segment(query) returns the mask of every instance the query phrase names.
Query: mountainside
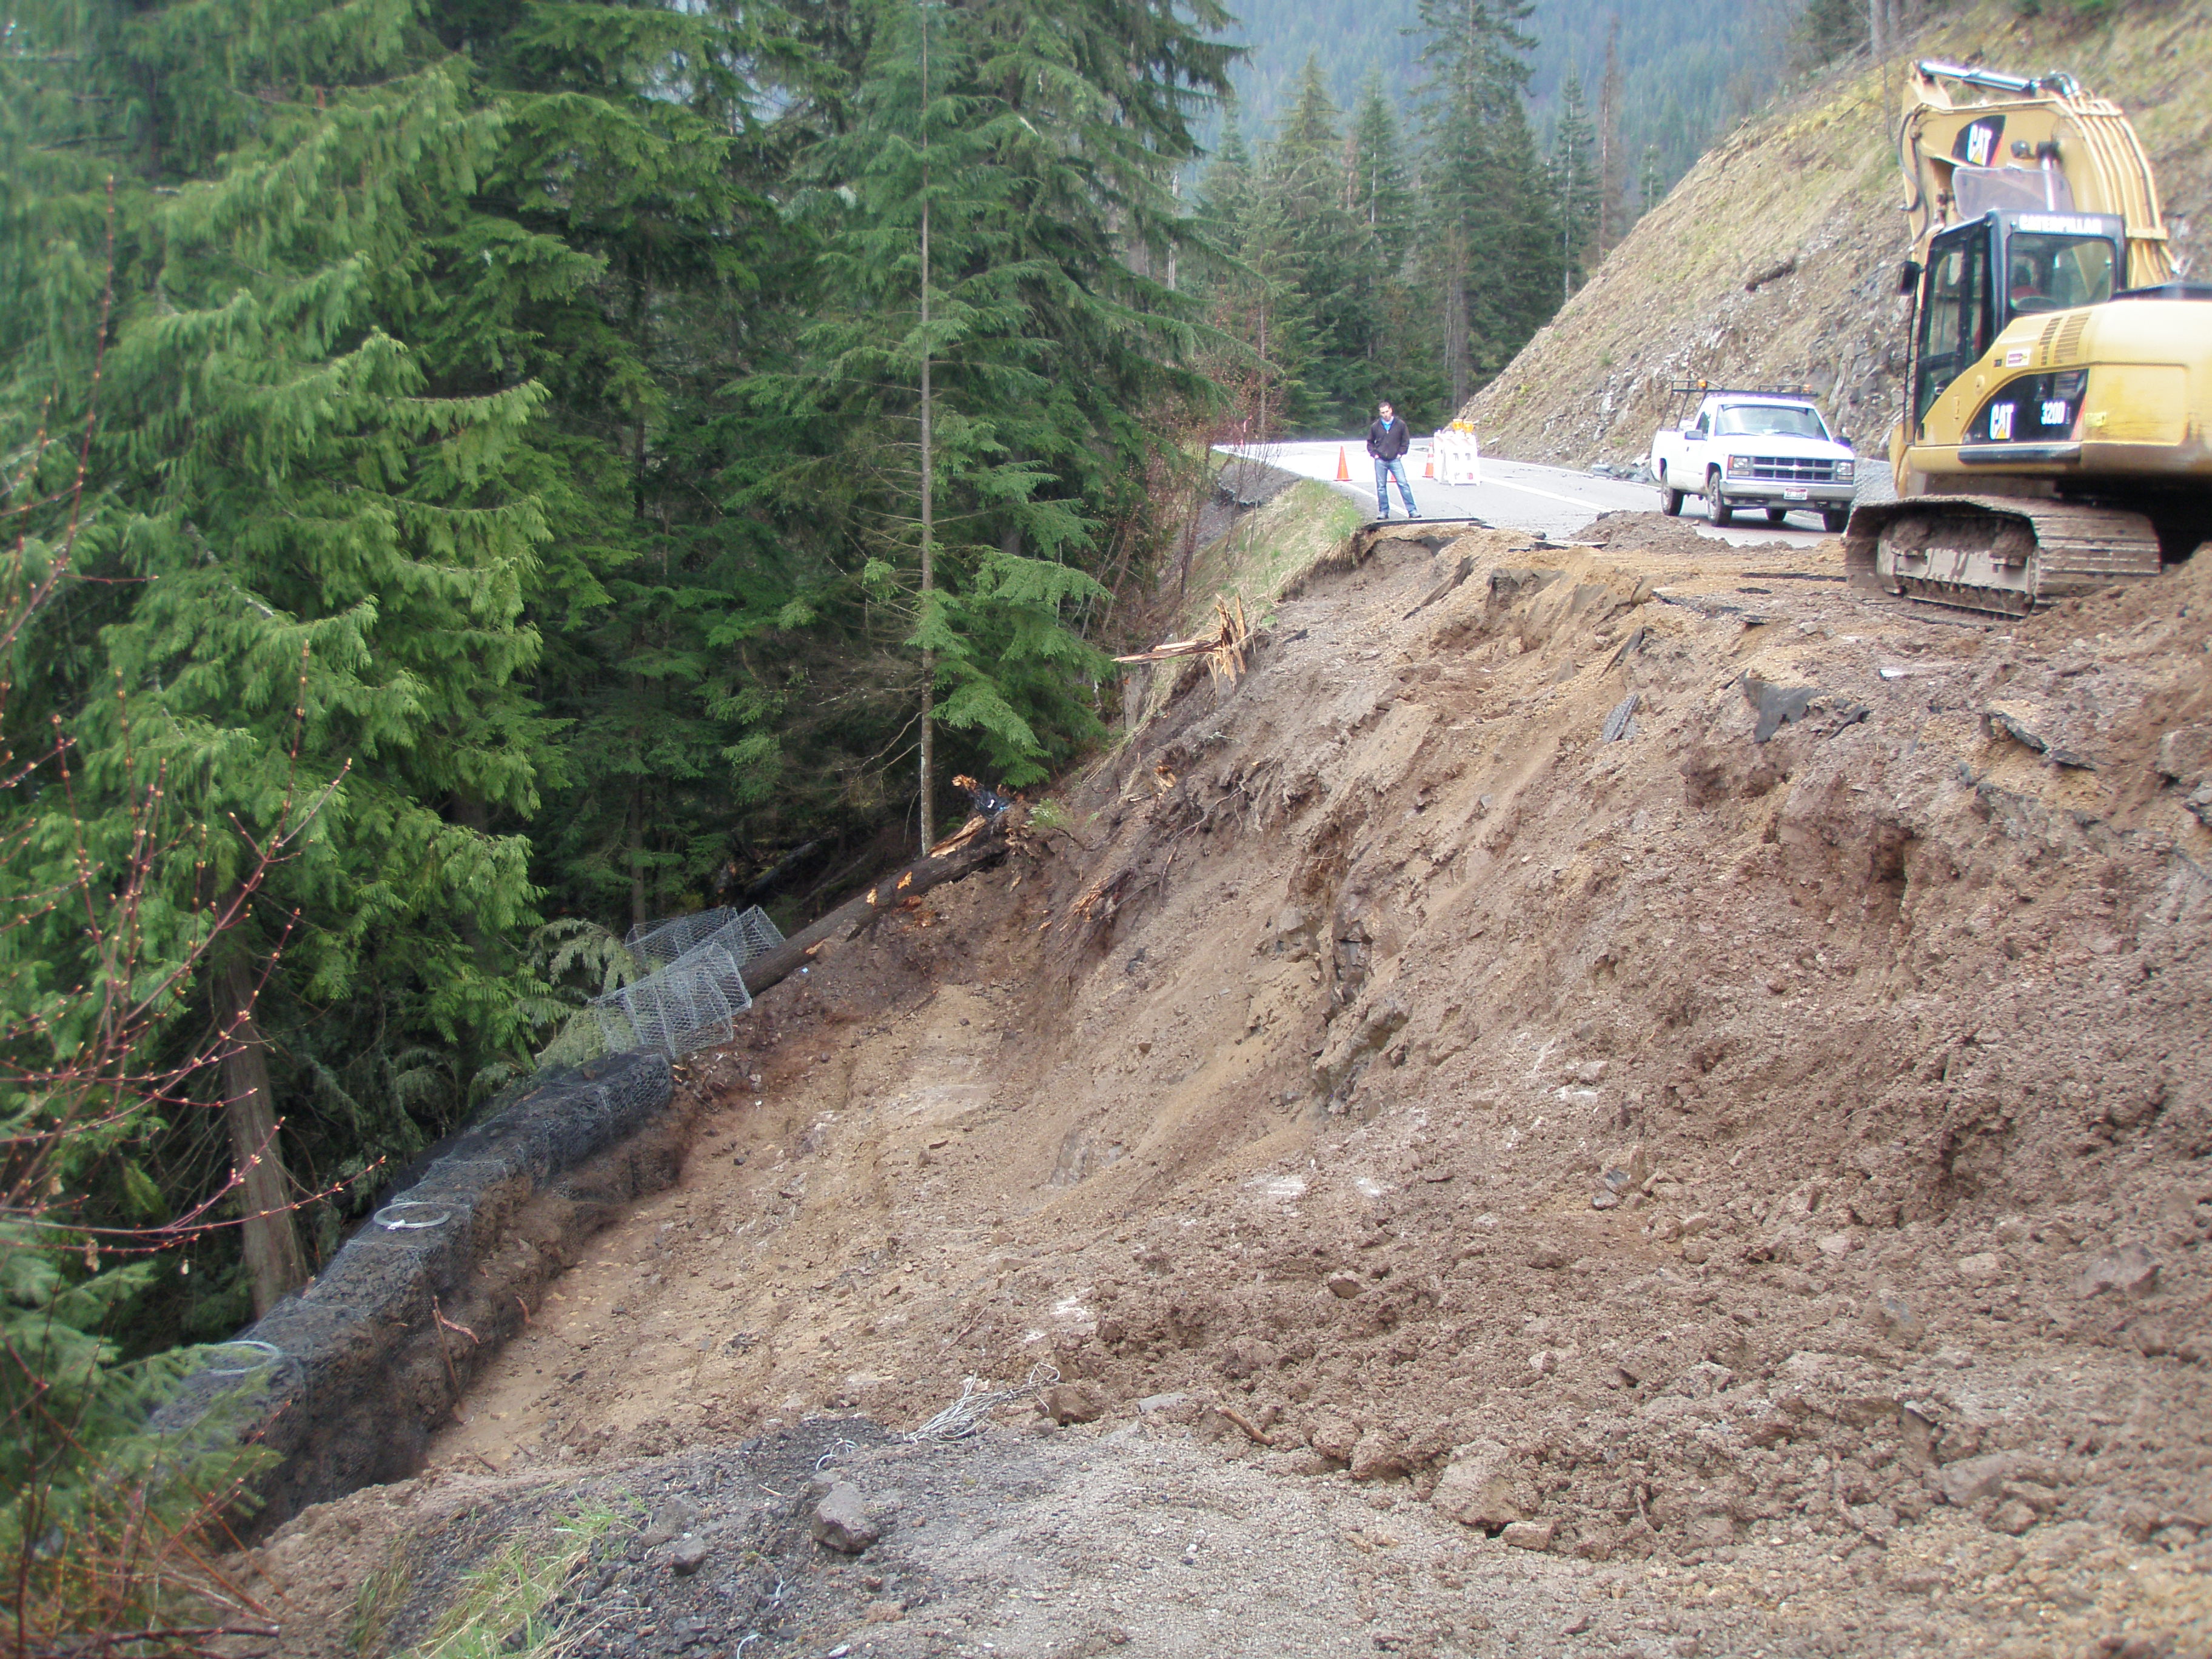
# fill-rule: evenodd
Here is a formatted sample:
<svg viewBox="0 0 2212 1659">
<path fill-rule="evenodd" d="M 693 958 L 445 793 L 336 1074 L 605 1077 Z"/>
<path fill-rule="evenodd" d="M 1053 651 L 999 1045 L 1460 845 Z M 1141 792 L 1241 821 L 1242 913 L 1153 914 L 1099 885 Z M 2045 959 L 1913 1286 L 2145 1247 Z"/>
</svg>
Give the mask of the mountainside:
<svg viewBox="0 0 2212 1659">
<path fill-rule="evenodd" d="M 1638 458 L 1671 404 L 1666 388 L 1686 378 L 1739 384 L 1794 383 L 1813 386 L 1864 451 L 1878 450 L 1899 408 L 1908 303 L 1894 291 L 1906 244 L 1903 185 L 1891 142 L 1908 59 L 1936 56 L 2027 71 L 2061 68 L 2129 111 L 2155 167 L 2177 258 L 2188 258 L 2203 241 L 2202 211 L 2212 192 L 2212 9 L 2199 0 L 2179 3 L 2116 9 L 2108 25 L 2067 30 L 2048 19 L 2025 21 L 2011 6 L 1982 6 L 1929 28 L 1892 62 L 1856 64 L 1735 133 L 1701 160 L 1605 261 L 1591 280 L 1464 410 L 1493 453 L 1575 465 Z"/>
</svg>

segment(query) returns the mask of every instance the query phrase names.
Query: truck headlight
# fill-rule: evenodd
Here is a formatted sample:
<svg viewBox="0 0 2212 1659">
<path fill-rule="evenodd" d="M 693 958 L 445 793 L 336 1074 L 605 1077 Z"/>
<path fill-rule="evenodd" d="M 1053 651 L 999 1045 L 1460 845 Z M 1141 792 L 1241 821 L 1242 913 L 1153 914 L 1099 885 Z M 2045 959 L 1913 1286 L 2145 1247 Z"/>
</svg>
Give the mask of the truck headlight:
<svg viewBox="0 0 2212 1659">
<path fill-rule="evenodd" d="M 1836 482 L 1852 482 L 1855 478 L 1855 460 L 1844 459 L 1834 463 L 1832 477 Z"/>
<path fill-rule="evenodd" d="M 1753 471 L 1753 458 L 1743 455 L 1730 454 L 1727 459 L 1726 466 L 1728 477 L 1735 477 L 1750 476 Z"/>
</svg>

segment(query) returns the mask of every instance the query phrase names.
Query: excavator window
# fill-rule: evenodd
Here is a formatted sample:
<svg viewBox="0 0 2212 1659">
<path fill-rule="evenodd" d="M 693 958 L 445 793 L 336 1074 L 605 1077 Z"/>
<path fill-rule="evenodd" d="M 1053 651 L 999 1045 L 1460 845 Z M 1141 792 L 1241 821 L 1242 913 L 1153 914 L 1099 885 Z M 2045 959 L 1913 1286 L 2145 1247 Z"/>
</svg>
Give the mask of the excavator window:
<svg viewBox="0 0 2212 1659">
<path fill-rule="evenodd" d="M 2096 304 L 2110 298 L 2114 289 L 2115 259 L 2113 244 L 2104 238 L 2021 232 L 2011 236 L 2007 247 L 2008 315 L 2016 316 Z"/>
<path fill-rule="evenodd" d="M 1915 419 L 1923 421 L 1942 392 L 1984 353 L 1994 333 L 1990 286 L 1990 232 L 1986 223 L 1978 222 L 1936 239 L 1924 282 L 1915 397 Z"/>
</svg>

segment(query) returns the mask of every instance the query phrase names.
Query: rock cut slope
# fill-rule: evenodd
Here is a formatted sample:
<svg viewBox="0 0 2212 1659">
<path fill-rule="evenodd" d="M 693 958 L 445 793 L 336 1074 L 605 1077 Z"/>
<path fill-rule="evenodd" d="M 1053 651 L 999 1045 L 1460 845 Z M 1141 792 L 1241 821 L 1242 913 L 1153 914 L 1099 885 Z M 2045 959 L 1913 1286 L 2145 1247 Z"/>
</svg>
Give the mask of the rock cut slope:
<svg viewBox="0 0 2212 1659">
<path fill-rule="evenodd" d="M 1898 270 L 1907 252 L 1903 184 L 1893 145 L 1903 82 L 1913 58 L 1984 63 L 2022 73 L 2062 68 L 2127 110 L 2153 161 L 2177 260 L 2195 258 L 2212 185 L 2212 9 L 2198 0 L 2112 7 L 2104 23 L 2066 27 L 2059 7 L 2027 21 L 2014 4 L 1978 4 L 1939 17 L 1892 61 L 1845 60 L 1715 146 L 1620 244 L 1556 317 L 1465 410 L 1492 453 L 1566 465 L 1630 462 L 1648 453 L 1652 430 L 1674 410 L 1668 386 L 1700 377 L 1718 384 L 1808 386 L 1865 453 L 1880 454 L 1900 405 L 1909 304 L 1896 294 Z"/>
<path fill-rule="evenodd" d="M 1190 667 L 1147 702 L 1159 711 L 1074 785 L 1064 830 L 844 945 L 763 999 L 752 1041 L 694 1072 L 708 1123 L 678 1190 L 602 1236 L 478 1387 L 431 1473 L 528 1488 L 850 1414 L 911 1425 L 980 1377 L 1011 1383 L 1055 1367 L 1091 1459 L 1133 1455 L 1163 1436 L 1442 1523 L 1474 1553 L 1421 1571 L 1378 1554 L 1328 1643 L 1377 1620 L 1413 1651 L 1490 1651 L 1473 1608 L 1523 1545 L 1657 1597 L 1711 1650 L 2065 1651 L 2107 1639 L 2178 1654 L 2212 1642 L 2212 1512 L 2206 1510 L 2212 1309 L 2212 564 L 2002 628 L 1900 607 L 1844 586 L 1837 551 L 1722 547 L 1643 515 L 1598 525 L 1591 548 L 1408 528 L 1316 570 L 1269 616 L 1249 676 L 1230 686 Z M 319 1559 L 355 1512 L 387 1492 L 292 1523 L 270 1559 Z M 944 1651 L 915 1623 L 854 1651 Z M 1613 1615 L 1583 1626 L 1592 1644 L 1630 1639 Z"/>
</svg>

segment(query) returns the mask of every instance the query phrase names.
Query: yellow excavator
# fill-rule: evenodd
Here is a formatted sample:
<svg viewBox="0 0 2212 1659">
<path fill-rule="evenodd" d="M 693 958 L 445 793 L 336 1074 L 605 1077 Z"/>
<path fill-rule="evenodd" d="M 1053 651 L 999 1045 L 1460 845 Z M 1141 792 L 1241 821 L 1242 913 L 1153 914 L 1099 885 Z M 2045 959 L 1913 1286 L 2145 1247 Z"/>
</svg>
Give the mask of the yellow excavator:
<svg viewBox="0 0 2212 1659">
<path fill-rule="evenodd" d="M 2212 288 L 2177 280 L 2151 167 L 2132 127 L 2117 105 L 2087 94 L 2067 74 L 2021 77 L 1978 68 L 1922 61 L 1908 79 L 1899 139 L 1914 242 L 1899 289 L 1914 297 L 1905 410 L 1889 441 L 1899 500 L 1856 507 L 1845 532 L 1846 564 L 1856 578 L 1917 599 L 2017 616 L 2050 600 L 2158 574 L 2212 534 Z"/>
</svg>

